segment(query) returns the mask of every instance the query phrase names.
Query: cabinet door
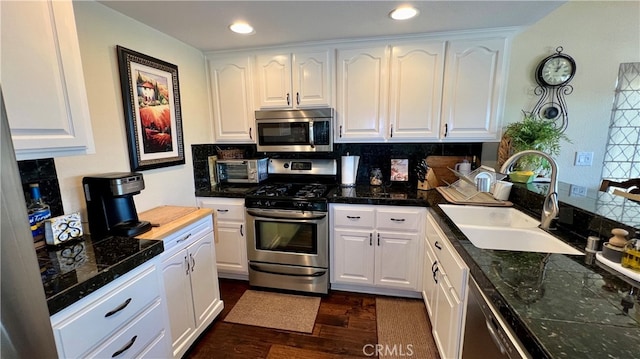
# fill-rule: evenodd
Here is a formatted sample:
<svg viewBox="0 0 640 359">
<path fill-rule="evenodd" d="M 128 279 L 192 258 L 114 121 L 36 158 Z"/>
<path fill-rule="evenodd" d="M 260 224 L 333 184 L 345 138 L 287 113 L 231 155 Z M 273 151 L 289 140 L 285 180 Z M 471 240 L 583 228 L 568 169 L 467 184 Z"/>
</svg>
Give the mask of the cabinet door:
<svg viewBox="0 0 640 359">
<path fill-rule="evenodd" d="M 385 128 L 384 124 L 386 120 L 388 96 L 388 57 L 389 49 L 385 46 L 373 47 L 347 49 L 338 49 L 337 54 L 337 93 L 336 116 L 338 124 L 336 142 L 347 142 L 355 140 L 369 142 L 384 140 L 385 136 Z"/>
<path fill-rule="evenodd" d="M 425 245 L 424 252 L 425 254 L 423 264 L 422 293 L 423 299 L 429 316 L 433 322 L 435 318 L 435 299 L 437 292 L 437 273 L 436 269 L 438 264 L 436 261 L 436 257 L 429 245 L 429 244 L 425 236 Z"/>
<path fill-rule="evenodd" d="M 418 290 L 418 274 L 422 272 L 422 262 L 420 258 L 419 243 L 419 238 L 417 233 L 405 233 L 385 232 L 379 231 L 374 238 L 376 251 L 375 258 L 375 284 L 381 286 L 396 288 Z"/>
<path fill-rule="evenodd" d="M 213 233 L 210 232 L 187 248 L 190 263 L 191 277 L 191 290 L 193 294 L 193 303 L 196 327 L 199 327 L 213 312 L 215 306 L 220 299 L 215 258 L 214 242 Z"/>
<path fill-rule="evenodd" d="M 186 249 L 162 259 L 162 264 L 161 264 L 171 331 L 172 347 L 174 356 L 184 351 L 187 348 L 183 348 L 195 330 L 195 321 L 193 309 L 192 295 L 190 279 L 190 259 Z"/>
<path fill-rule="evenodd" d="M 216 264 L 219 272 L 244 274 L 248 274 L 247 252 L 246 247 L 246 240 L 244 235 L 245 229 L 243 223 L 219 222 L 216 231 L 216 241 L 215 245 L 216 253 Z"/>
<path fill-rule="evenodd" d="M 449 283 L 445 273 L 440 272 L 437 276 L 438 280 L 436 300 L 435 308 L 436 314 L 435 322 L 433 322 L 433 333 L 435 341 L 443 358 L 459 358 L 459 352 L 461 342 L 460 337 L 462 333 L 461 320 L 463 305 L 456 293 Z"/>
<path fill-rule="evenodd" d="M 331 107 L 332 101 L 331 86 L 332 88 L 332 71 L 333 69 L 332 58 L 333 51 L 329 50 L 318 51 L 296 52 L 293 56 L 292 76 L 293 80 L 293 92 L 292 94 L 294 106 L 299 108 L 320 107 Z"/>
<path fill-rule="evenodd" d="M 444 41 L 435 41 L 393 46 L 391 52 L 390 91 L 389 118 L 390 123 L 387 135 L 389 140 L 396 141 L 438 139 L 439 135 L 438 131 L 442 94 L 442 77 L 444 66 Z"/>
<path fill-rule="evenodd" d="M 1 60 L 3 68 L 1 76 L 2 90 L 16 156 L 18 160 L 85 154 L 95 152 L 87 97 L 73 10 L 71 1 L 43 1 L 25 2 L 2 1 L 1 6 L 1 17 L 2 49 Z"/>
<path fill-rule="evenodd" d="M 506 44 L 506 38 L 489 38 L 485 39 L 463 40 L 450 41 L 447 49 L 445 70 L 442 127 L 443 139 L 455 141 L 460 139 L 479 140 L 498 140 L 499 135 L 498 126 L 498 119 L 501 115 L 498 111 L 502 106 L 504 92 L 505 72 L 503 68 Z"/>
<path fill-rule="evenodd" d="M 294 107 L 291 78 L 291 56 L 288 52 L 283 54 L 270 54 L 258 55 L 256 67 L 257 71 L 259 104 L 260 108 L 289 108 Z"/>
<path fill-rule="evenodd" d="M 334 246 L 333 250 L 334 256 L 333 270 L 331 275 L 334 282 L 339 283 L 374 284 L 374 254 L 373 231 L 365 231 L 334 229 L 333 234 L 334 235 L 333 242 Z"/>
<path fill-rule="evenodd" d="M 214 142 L 221 143 L 229 142 L 234 143 L 255 143 L 253 125 L 255 120 L 254 109 L 252 72 L 251 67 L 253 58 L 249 55 L 240 55 L 235 57 L 221 58 L 212 58 L 208 60 L 211 93 L 212 99 Z"/>
</svg>

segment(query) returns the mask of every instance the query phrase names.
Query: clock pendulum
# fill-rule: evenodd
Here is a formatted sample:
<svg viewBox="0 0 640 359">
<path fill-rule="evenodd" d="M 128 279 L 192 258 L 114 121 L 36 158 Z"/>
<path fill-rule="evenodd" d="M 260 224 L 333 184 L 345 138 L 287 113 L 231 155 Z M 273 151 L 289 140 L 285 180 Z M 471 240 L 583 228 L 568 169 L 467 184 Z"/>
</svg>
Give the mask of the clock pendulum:
<svg viewBox="0 0 640 359">
<path fill-rule="evenodd" d="M 572 57 L 562 53 L 563 48 L 560 46 L 556 48 L 556 53 L 549 56 L 542 60 L 537 66 L 535 77 L 538 84 L 533 93 L 540 97 L 532 112 L 539 118 L 547 120 L 554 120 L 558 128 L 564 133 L 568 125 L 568 113 L 564 96 L 571 94 L 574 88 L 568 84 L 574 76 L 576 71 L 576 64 Z"/>
</svg>

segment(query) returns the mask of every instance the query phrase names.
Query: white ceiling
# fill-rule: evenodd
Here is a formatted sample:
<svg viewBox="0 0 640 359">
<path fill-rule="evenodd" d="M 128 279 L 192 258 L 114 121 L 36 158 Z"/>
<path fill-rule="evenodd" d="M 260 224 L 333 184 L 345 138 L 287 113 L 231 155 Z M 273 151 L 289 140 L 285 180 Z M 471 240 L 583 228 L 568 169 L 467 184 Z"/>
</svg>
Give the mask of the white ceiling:
<svg viewBox="0 0 640 359">
<path fill-rule="evenodd" d="M 534 1 L 515 0 L 507 1 L 411 1 L 407 2 L 393 1 L 195 1 L 188 0 L 170 1 L 127 1 L 105 0 L 100 3 L 162 32 L 204 51 L 280 45 L 313 41 L 392 35 L 501 27 L 526 26 L 534 23 L 567 1 L 558 0 Z M 395 6 L 409 3 L 420 10 L 419 17 L 403 22 L 393 21 L 387 16 Z M 255 35 L 243 36 L 231 32 L 227 27 L 236 20 L 247 21 L 255 27 Z"/>
</svg>

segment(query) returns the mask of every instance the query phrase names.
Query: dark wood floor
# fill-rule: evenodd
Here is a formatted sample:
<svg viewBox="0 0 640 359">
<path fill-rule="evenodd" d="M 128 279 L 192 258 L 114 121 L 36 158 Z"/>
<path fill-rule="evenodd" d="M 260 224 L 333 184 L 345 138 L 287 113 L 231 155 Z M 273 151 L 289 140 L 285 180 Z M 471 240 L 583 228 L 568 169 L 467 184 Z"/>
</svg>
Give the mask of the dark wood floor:
<svg viewBox="0 0 640 359">
<path fill-rule="evenodd" d="M 365 358 L 363 347 L 367 344 L 377 344 L 375 299 L 373 295 L 333 291 L 330 295 L 322 298 L 313 333 L 309 334 L 264 328 L 224 322 L 223 319 L 249 287 L 248 282 L 220 279 L 221 296 L 224 303 L 224 309 L 212 325 L 192 347 L 185 357 L 190 358 L 267 358 L 271 359 L 282 358 L 303 358 L 308 359 L 331 358 Z"/>
</svg>

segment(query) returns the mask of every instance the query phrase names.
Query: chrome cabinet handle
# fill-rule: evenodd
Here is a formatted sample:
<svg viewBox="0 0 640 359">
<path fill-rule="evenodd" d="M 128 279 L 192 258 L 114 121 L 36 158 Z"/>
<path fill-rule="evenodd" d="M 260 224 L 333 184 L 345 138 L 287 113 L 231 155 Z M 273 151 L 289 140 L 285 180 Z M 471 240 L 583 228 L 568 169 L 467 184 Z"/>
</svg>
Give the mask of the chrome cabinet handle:
<svg viewBox="0 0 640 359">
<path fill-rule="evenodd" d="M 111 357 L 114 358 L 117 356 L 118 356 L 128 350 L 135 342 L 137 338 L 137 335 L 131 338 L 131 340 L 120 349 L 113 353 Z"/>
<path fill-rule="evenodd" d="M 370 233 L 369 238 L 370 236 L 370 240 L 369 243 L 370 241 L 370 246 L 372 246 L 372 233 Z"/>
<path fill-rule="evenodd" d="M 342 135 L 342 125 L 340 125 L 339 130 L 339 136 L 341 139 Z"/>
<path fill-rule="evenodd" d="M 176 241 L 176 243 L 180 243 L 188 239 L 191 235 L 191 233 L 188 234 L 180 239 Z"/>
<path fill-rule="evenodd" d="M 240 227 L 240 232 L 241 236 L 244 236 L 243 231 L 243 224 L 241 224 Z"/>
<path fill-rule="evenodd" d="M 194 258 L 192 254 L 188 255 L 190 256 L 192 262 L 191 269 L 192 273 L 195 269 L 196 263 Z"/>
<path fill-rule="evenodd" d="M 393 125 L 391 125 L 390 128 L 390 136 L 392 139 L 393 135 Z"/>
<path fill-rule="evenodd" d="M 226 213 L 230 210 L 226 209 L 217 209 L 217 212 L 224 213 Z"/>
<path fill-rule="evenodd" d="M 438 283 L 437 274 L 439 270 L 439 268 L 437 266 L 437 262 L 434 262 L 435 269 L 433 271 L 432 269 L 433 278 L 436 284 Z M 433 269 L 433 266 L 432 267 Z"/>
<path fill-rule="evenodd" d="M 290 94 L 288 93 L 287 92 L 286 97 L 287 104 L 289 107 L 290 103 Z"/>
<path fill-rule="evenodd" d="M 114 309 L 106 313 L 104 317 L 106 317 L 105 318 L 113 315 L 127 307 L 128 305 L 132 300 L 132 298 L 128 298 L 127 300 L 120 305 Z"/>
<path fill-rule="evenodd" d="M 447 137 L 448 133 L 448 123 L 445 123 L 445 128 L 444 137 Z"/>
<path fill-rule="evenodd" d="M 300 103 L 300 97 L 299 92 L 296 92 L 296 97 L 297 105 L 301 104 Z"/>
<path fill-rule="evenodd" d="M 437 240 L 434 244 L 434 245 L 437 249 L 442 250 L 442 248 L 438 241 Z"/>
<path fill-rule="evenodd" d="M 351 216 L 347 215 L 346 217 L 349 219 L 359 219 L 362 217 L 358 216 Z"/>
<path fill-rule="evenodd" d="M 406 220 L 402 218 L 398 219 L 394 218 L 390 218 L 391 221 L 399 222 L 403 222 Z"/>
<path fill-rule="evenodd" d="M 252 129 L 250 126 L 249 133 L 249 137 L 252 141 L 253 140 L 252 135 Z"/>
<path fill-rule="evenodd" d="M 377 237 L 377 245 L 380 246 L 380 235 L 378 232 Z"/>
<path fill-rule="evenodd" d="M 187 256 L 185 255 L 184 259 L 186 266 L 186 270 L 185 274 L 188 275 L 189 275 L 190 270 L 190 266 Z"/>
</svg>

